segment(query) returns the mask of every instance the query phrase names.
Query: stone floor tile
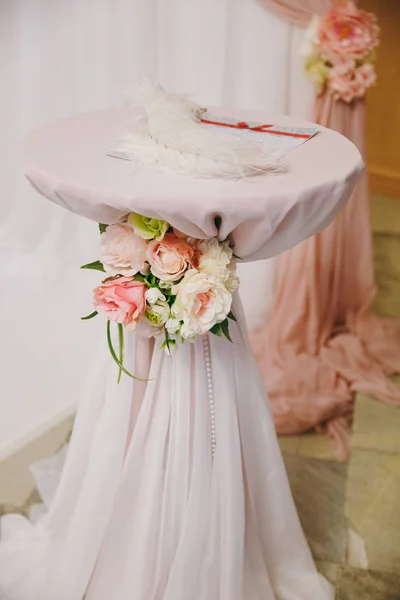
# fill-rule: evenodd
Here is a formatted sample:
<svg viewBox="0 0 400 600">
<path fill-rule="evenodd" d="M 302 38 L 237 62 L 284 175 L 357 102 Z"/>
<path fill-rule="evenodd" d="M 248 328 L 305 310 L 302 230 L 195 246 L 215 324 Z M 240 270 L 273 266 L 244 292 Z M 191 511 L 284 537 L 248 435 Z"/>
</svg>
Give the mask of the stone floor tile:
<svg viewBox="0 0 400 600">
<path fill-rule="evenodd" d="M 298 453 L 301 456 L 306 456 L 326 460 L 337 460 L 333 452 L 332 445 L 328 437 L 322 433 L 314 432 L 310 432 L 304 434 L 301 438 Z"/>
<path fill-rule="evenodd" d="M 358 554 L 355 548 L 350 548 L 349 561 L 351 566 L 364 566 L 374 570 L 386 572 L 396 572 L 400 570 L 400 512 L 399 508 L 400 488 L 400 456 L 366 450 L 354 449 L 349 463 L 346 505 L 346 513 L 349 523 L 349 528 L 357 542 L 358 548 Z"/>
<path fill-rule="evenodd" d="M 345 566 L 340 568 L 337 578 L 336 585 L 336 600 L 400 600 L 400 575 L 380 572 L 371 572 L 353 568 L 348 566 Z"/>
<path fill-rule="evenodd" d="M 373 398 L 359 394 L 357 398 L 351 443 L 353 448 L 367 449 L 400 454 L 400 408 L 387 405 Z"/>
<path fill-rule="evenodd" d="M 334 585 L 336 584 L 338 574 L 340 565 L 331 562 L 321 561 L 316 561 L 316 565 L 318 569 L 318 571 L 322 574 Z"/>
<path fill-rule="evenodd" d="M 297 454 L 301 440 L 301 435 L 282 435 L 278 436 L 278 440 L 281 451 L 282 452 Z"/>
<path fill-rule="evenodd" d="M 373 247 L 374 257 L 375 281 L 377 288 L 377 295 L 375 303 L 375 309 L 378 314 L 396 319 L 400 318 L 400 236 L 380 235 L 375 235 Z"/>
<path fill-rule="evenodd" d="M 283 454 L 293 494 L 303 528 L 308 539 L 311 549 L 316 560 L 338 563 L 343 563 L 346 557 L 347 537 L 347 524 L 344 511 L 347 465 L 331 461 L 326 461 L 287 454 Z"/>
<path fill-rule="evenodd" d="M 399 199 L 382 196 L 374 195 L 373 194 L 371 204 L 371 222 L 373 233 L 400 235 L 400 204 Z"/>
</svg>

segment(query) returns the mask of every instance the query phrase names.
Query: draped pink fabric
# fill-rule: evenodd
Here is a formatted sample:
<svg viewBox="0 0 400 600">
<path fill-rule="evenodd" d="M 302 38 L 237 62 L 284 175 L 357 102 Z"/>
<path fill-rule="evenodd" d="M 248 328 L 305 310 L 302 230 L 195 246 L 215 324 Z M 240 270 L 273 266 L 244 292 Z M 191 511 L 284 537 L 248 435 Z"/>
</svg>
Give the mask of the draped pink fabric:
<svg viewBox="0 0 400 600">
<path fill-rule="evenodd" d="M 348 458 L 351 420 L 354 408 L 354 392 L 363 392 L 391 404 L 400 405 L 400 391 L 388 380 L 387 375 L 400 372 L 400 325 L 389 320 L 376 318 L 372 313 L 375 293 L 367 177 L 365 175 L 346 207 L 328 228 L 277 258 L 274 306 L 264 325 L 252 334 L 252 344 L 268 390 L 278 434 L 294 434 L 324 425 L 333 442 L 337 456 L 343 460 Z M 316 97 L 313 120 L 346 135 L 364 153 L 365 131 L 365 103 L 362 99 L 349 104 L 334 100 L 329 93 Z M 264 4 L 294 22 L 302 23 L 308 9 L 326 9 L 329 2 L 306 1 L 288 2 L 262 0 Z M 298 10 L 298 20 L 293 17 Z"/>
<path fill-rule="evenodd" d="M 260 3 L 283 19 L 287 20 L 296 25 L 303 26 L 307 25 L 310 19 L 314 14 L 321 15 L 327 13 L 334 4 L 334 0 L 259 0 Z"/>
</svg>

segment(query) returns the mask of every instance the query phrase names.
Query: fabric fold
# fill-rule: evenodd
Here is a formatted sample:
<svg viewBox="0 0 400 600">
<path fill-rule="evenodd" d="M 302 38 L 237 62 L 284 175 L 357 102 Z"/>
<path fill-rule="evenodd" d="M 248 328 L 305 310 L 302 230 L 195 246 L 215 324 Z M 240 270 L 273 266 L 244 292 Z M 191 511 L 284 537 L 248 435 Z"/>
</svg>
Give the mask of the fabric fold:
<svg viewBox="0 0 400 600">
<path fill-rule="evenodd" d="M 215 336 L 209 336 L 210 364 L 201 338 L 193 344 L 185 343 L 172 358 L 156 347 L 153 351 L 145 346 L 151 342 L 128 335 L 126 351 L 131 369 L 141 361 L 141 375 L 150 378 L 146 386 L 125 376 L 118 386 L 116 369 L 112 365 L 105 394 L 98 390 L 85 398 L 78 413 L 59 487 L 47 515 L 36 526 L 25 520 L 9 521 L 8 536 L 0 544 L 0 595 L 3 600 L 130 600 L 133 589 L 136 600 L 274 600 L 280 598 L 295 600 L 333 600 L 334 592 L 331 586 L 316 570 L 295 509 L 262 382 L 250 350 L 240 300 L 235 297 L 234 312 L 238 321 L 231 326 L 232 343 Z M 213 459 L 211 439 L 212 419 L 211 398 L 215 406 L 216 449 Z"/>
<path fill-rule="evenodd" d="M 278 257 L 276 265 L 275 302 L 265 322 L 251 333 L 253 347 L 268 391 L 278 434 L 293 434 L 324 426 L 332 440 L 337 457 L 344 460 L 349 457 L 350 445 L 349 437 L 356 391 L 367 394 L 393 405 L 400 405 L 400 390 L 386 378 L 400 371 L 400 324 L 372 315 L 375 292 L 372 252 L 372 242 L 367 179 L 364 175 L 348 203 L 340 214 L 326 229 Z M 344 135 L 356 144 L 361 153 L 365 154 L 365 103 L 362 99 L 349 104 L 334 100 L 330 94 L 317 97 L 315 108 L 315 121 Z"/>
</svg>

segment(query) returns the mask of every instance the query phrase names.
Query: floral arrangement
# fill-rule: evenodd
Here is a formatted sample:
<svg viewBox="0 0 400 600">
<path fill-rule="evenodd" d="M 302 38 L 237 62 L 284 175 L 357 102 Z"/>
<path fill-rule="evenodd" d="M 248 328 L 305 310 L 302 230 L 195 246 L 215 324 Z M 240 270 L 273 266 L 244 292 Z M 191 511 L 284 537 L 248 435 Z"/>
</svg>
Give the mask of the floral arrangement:
<svg viewBox="0 0 400 600">
<path fill-rule="evenodd" d="M 373 63 L 375 50 L 379 43 L 379 29 L 375 15 L 364 11 L 358 10 L 353 1 L 338 2 L 332 11 L 324 17 L 313 17 L 307 33 L 303 54 L 306 61 L 306 72 L 308 77 L 320 94 L 326 88 L 335 98 L 349 103 L 355 99 L 363 97 L 368 89 L 376 82 L 376 75 Z"/>
<path fill-rule="evenodd" d="M 229 341 L 229 319 L 236 320 L 231 310 L 232 294 L 239 288 L 239 280 L 236 274 L 236 260 L 229 242 L 220 242 L 215 238 L 201 240 L 188 237 L 170 226 L 166 221 L 147 217 L 132 212 L 120 222 L 109 226 L 100 224 L 100 260 L 84 265 L 82 269 L 93 269 L 104 272 L 108 275 L 94 291 L 94 303 L 95 311 L 82 320 L 90 319 L 99 314 L 107 317 L 107 339 L 111 354 L 119 368 L 119 380 L 123 372 L 132 377 L 123 364 L 124 330 L 135 330 L 141 335 L 148 337 L 164 336 L 161 346 L 170 354 L 176 349 L 178 341 L 195 341 L 199 336 L 210 332 L 218 336 L 225 336 Z M 112 347 L 111 322 L 118 324 L 119 353 Z"/>
</svg>

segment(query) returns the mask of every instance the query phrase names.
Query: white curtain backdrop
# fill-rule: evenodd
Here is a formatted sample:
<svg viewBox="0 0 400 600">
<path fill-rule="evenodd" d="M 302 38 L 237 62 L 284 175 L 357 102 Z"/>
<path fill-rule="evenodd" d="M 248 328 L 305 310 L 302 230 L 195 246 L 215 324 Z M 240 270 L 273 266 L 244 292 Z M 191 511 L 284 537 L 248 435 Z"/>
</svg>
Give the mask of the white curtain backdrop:
<svg viewBox="0 0 400 600">
<path fill-rule="evenodd" d="M 125 102 L 120 88 L 144 73 L 155 75 L 163 85 L 175 91 L 188 93 L 207 106 L 224 104 L 241 108 L 261 108 L 271 116 L 285 113 L 305 117 L 312 93 L 303 75 L 300 53 L 303 32 L 272 16 L 254 0 L 79 0 L 0 0 L 0 282 L 0 375 L 2 384 L 0 398 L 0 459 L 72 411 L 97 352 L 105 352 L 104 321 L 82 323 L 78 317 L 91 312 L 91 290 L 97 282 L 96 274 L 78 271 L 80 264 L 97 259 L 97 226 L 50 204 L 29 187 L 23 176 L 21 141 L 26 133 L 49 120 L 85 111 L 110 107 Z M 255 325 L 270 303 L 273 262 L 241 267 L 242 294 L 250 325 Z"/>
</svg>

